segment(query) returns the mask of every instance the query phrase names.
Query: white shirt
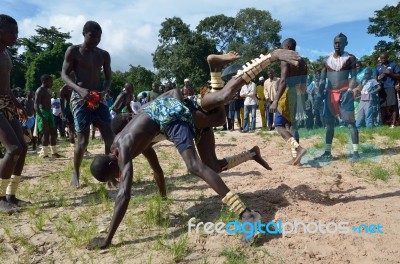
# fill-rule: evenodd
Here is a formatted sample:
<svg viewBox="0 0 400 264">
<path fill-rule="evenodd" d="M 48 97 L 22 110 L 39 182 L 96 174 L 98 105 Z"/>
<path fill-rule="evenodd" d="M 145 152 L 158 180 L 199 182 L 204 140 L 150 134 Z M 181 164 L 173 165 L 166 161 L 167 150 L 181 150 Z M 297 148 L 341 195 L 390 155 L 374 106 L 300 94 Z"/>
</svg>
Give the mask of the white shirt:
<svg viewBox="0 0 400 264">
<path fill-rule="evenodd" d="M 133 102 L 135 101 L 131 101 L 131 108 L 134 114 L 137 114 L 138 111 L 141 106 L 141 103 L 139 101 Z"/>
<path fill-rule="evenodd" d="M 257 105 L 258 101 L 256 95 L 256 85 L 254 82 L 250 82 L 249 84 L 242 86 L 241 90 L 240 91 L 240 95 L 241 97 L 245 97 L 244 104 L 245 105 Z"/>
<path fill-rule="evenodd" d="M 59 116 L 61 112 L 61 103 L 60 98 L 51 98 L 51 104 L 52 112 L 54 116 Z"/>
</svg>

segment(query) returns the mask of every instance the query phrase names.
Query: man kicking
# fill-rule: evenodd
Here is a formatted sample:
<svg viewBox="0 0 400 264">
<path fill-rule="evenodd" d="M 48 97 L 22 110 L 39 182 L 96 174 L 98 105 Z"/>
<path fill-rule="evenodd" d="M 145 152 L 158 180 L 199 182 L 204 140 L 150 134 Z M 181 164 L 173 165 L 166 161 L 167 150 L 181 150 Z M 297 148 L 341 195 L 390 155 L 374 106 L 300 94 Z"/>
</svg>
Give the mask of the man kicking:
<svg viewBox="0 0 400 264">
<path fill-rule="evenodd" d="M 171 98 L 159 98 L 147 106 L 115 137 L 111 154 L 96 156 L 91 167 L 92 174 L 97 178 L 112 177 L 118 177 L 119 171 L 121 180 L 119 191 L 116 200 L 114 212 L 109 231 L 105 238 L 95 238 L 88 244 L 88 249 L 105 248 L 110 245 L 113 237 L 126 212 L 131 195 L 131 189 L 133 178 L 133 170 L 132 159 L 146 150 L 153 140 L 159 133 L 163 133 L 168 139 L 174 143 L 190 172 L 200 177 L 223 198 L 222 201 L 229 206 L 231 211 L 235 212 L 242 221 L 249 222 L 254 222 L 260 219 L 260 215 L 248 209 L 241 200 L 238 195 L 229 190 L 218 174 L 202 162 L 196 152 L 193 141 L 194 137 L 194 123 L 191 111 L 181 102 L 183 98 L 179 91 L 171 90 Z M 212 105 L 218 108 L 217 100 L 223 105 L 225 100 L 229 100 L 229 92 L 222 91 L 226 89 L 233 94 L 246 82 L 248 82 L 272 62 L 283 58 L 294 63 L 300 58 L 293 52 L 277 50 L 270 55 L 255 60 L 231 79 L 223 89 L 215 94 L 215 102 L 208 97 L 202 106 L 205 110 L 210 111 Z M 243 237 L 245 243 L 249 241 Z"/>
</svg>

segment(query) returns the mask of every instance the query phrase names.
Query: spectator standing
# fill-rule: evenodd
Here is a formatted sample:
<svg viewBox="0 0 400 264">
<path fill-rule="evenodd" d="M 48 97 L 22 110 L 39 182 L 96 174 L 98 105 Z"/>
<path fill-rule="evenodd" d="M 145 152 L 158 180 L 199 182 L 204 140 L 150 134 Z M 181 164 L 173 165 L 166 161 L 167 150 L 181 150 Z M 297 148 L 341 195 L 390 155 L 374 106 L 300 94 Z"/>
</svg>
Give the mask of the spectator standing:
<svg viewBox="0 0 400 264">
<path fill-rule="evenodd" d="M 381 63 L 376 69 L 377 80 L 381 83 L 382 88 L 379 93 L 380 99 L 381 114 L 382 118 L 383 124 L 388 124 L 392 128 L 394 128 L 398 121 L 399 115 L 397 94 L 395 88 L 398 79 L 400 81 L 400 69 L 399 65 L 393 62 L 388 60 L 388 55 L 386 52 L 382 52 L 379 56 Z"/>
<path fill-rule="evenodd" d="M 242 86 L 241 90 L 240 91 L 240 96 L 244 98 L 245 98 L 244 103 L 244 115 L 243 128 L 242 132 L 245 133 L 250 132 L 254 132 L 256 125 L 256 115 L 257 103 L 258 101 L 256 95 L 256 85 L 254 82 L 250 82 L 247 84 Z M 251 117 L 252 117 L 250 125 L 249 124 L 249 117 L 251 111 Z"/>
<path fill-rule="evenodd" d="M 269 113 L 269 108 L 273 101 L 274 101 L 278 87 L 279 81 L 280 79 L 274 76 L 274 72 L 270 69 L 268 72 L 268 78 L 264 83 L 264 93 L 266 105 L 266 116 L 267 126 L 269 130 L 273 130 L 274 128 L 274 114 L 270 112 Z"/>
</svg>

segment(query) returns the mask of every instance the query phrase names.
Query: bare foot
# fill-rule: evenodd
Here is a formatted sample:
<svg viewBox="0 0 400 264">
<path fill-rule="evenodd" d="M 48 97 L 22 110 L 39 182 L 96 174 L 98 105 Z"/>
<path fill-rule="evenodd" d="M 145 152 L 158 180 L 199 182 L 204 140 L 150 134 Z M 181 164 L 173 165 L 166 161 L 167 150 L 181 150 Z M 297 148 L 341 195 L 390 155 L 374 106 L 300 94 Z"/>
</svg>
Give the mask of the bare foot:
<svg viewBox="0 0 400 264">
<path fill-rule="evenodd" d="M 79 179 L 79 175 L 75 172 L 74 171 L 72 177 L 71 182 L 71 186 L 77 188 L 81 187 L 80 186 Z"/>
<path fill-rule="evenodd" d="M 288 62 L 290 64 L 295 65 L 293 66 L 298 66 L 301 58 L 298 54 L 297 52 L 291 50 L 283 49 L 275 49 L 271 54 L 271 60 L 274 61 L 278 61 L 276 60 Z"/>
<path fill-rule="evenodd" d="M 268 170 L 272 170 L 272 169 L 267 162 L 262 157 L 260 153 L 260 150 L 258 146 L 254 146 L 250 151 L 256 154 L 253 156 L 253 160 L 260 164 L 262 166 L 266 169 Z"/>
<path fill-rule="evenodd" d="M 238 59 L 241 57 L 237 52 L 231 51 L 230 52 L 223 54 L 219 55 L 215 54 L 212 54 L 207 57 L 207 61 L 209 65 L 211 73 L 212 72 L 220 72 L 222 69 L 222 67 L 229 63 Z"/>
<path fill-rule="evenodd" d="M 296 165 L 300 164 L 301 159 L 306 153 L 308 151 L 300 146 L 298 146 L 296 150 L 297 154 L 295 159 L 294 160 L 292 165 Z"/>
</svg>

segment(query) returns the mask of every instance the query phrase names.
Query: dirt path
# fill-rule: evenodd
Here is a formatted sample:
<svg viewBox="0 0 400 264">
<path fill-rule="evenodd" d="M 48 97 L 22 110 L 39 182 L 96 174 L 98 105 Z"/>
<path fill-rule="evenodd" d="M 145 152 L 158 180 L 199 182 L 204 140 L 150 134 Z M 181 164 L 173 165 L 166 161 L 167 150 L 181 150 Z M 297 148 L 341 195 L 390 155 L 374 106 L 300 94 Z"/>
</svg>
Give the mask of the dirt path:
<svg viewBox="0 0 400 264">
<path fill-rule="evenodd" d="M 219 157 L 229 156 L 257 145 L 273 169 L 269 172 L 252 160 L 220 174 L 228 186 L 245 200 L 247 204 L 261 213 L 263 222 L 276 221 L 330 224 L 331 232 L 339 222 L 346 222 L 350 230 L 347 234 L 314 232 L 314 224 L 308 226 L 313 234 L 301 232 L 295 234 L 262 236 L 252 248 L 241 247 L 236 236 L 224 234 L 200 235 L 187 233 L 187 222 L 192 216 L 203 222 L 223 220 L 226 209 L 221 209 L 221 201 L 212 190 L 194 176 L 188 175 L 179 155 L 169 142 L 162 142 L 155 147 L 166 174 L 169 196 L 168 202 L 157 203 L 153 195 L 156 191 L 147 162 L 141 156 L 135 163 L 135 185 L 132 190 L 132 198 L 127 215 L 118 230 L 111 249 L 89 252 L 85 248 L 88 239 L 101 232 L 107 227 L 111 217 L 116 190 L 109 190 L 104 198 L 104 189 L 87 175 L 87 183 L 82 189 L 72 190 L 69 186 L 71 159 L 34 162 L 25 167 L 24 173 L 26 177 L 21 189 L 23 194 L 39 204 L 38 208 L 24 211 L 14 216 L 1 216 L 4 225 L 0 229 L 0 259 L 8 259 L 7 263 L 21 262 L 40 263 L 44 262 L 67 263 L 170 263 L 177 261 L 184 263 L 400 263 L 400 218 L 399 177 L 396 173 L 395 162 L 400 156 L 396 151 L 380 156 L 378 162 L 351 163 L 345 158 L 336 159 L 329 165 L 318 167 L 308 163 L 298 167 L 286 165 L 290 157 L 290 150 L 285 142 L 274 132 L 242 134 L 236 131 L 216 134 L 216 150 Z M 370 179 L 369 172 L 375 165 L 390 168 L 390 178 L 386 181 Z M 369 234 L 362 230 L 360 234 L 350 229 L 361 224 L 381 224 L 383 234 Z M 312 148 L 321 138 L 313 137 L 302 141 L 302 145 L 311 147 L 304 161 L 310 160 L 315 153 Z M 152 218 L 162 219 L 169 218 L 162 228 L 150 223 Z M 335 156 L 344 153 L 345 149 L 334 149 Z M 89 150 L 94 153 L 101 153 L 101 147 Z M 164 211 L 164 217 L 156 216 L 159 211 Z M 39 222 L 41 216 L 45 219 L 42 227 Z M 53 193 L 60 195 L 57 200 Z M 156 209 L 161 204 L 162 209 Z"/>
</svg>

